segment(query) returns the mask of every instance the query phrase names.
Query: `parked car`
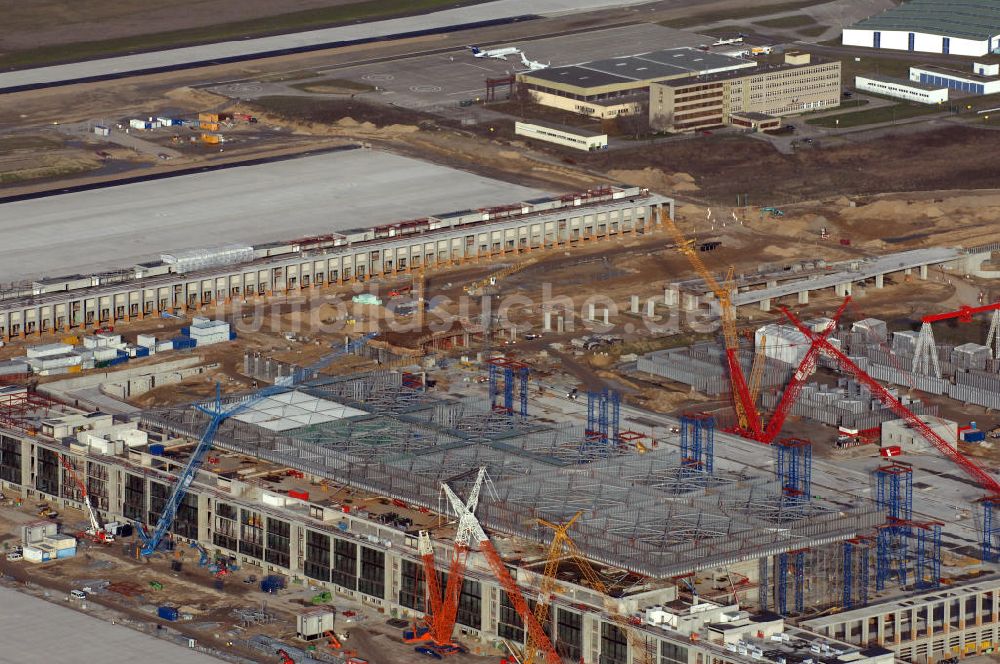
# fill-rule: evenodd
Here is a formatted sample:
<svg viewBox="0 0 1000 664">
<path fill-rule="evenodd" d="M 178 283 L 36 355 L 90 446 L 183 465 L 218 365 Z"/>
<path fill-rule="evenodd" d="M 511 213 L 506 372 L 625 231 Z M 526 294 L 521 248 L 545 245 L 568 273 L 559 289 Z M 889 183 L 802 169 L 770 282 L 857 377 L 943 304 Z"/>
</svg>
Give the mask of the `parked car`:
<svg viewBox="0 0 1000 664">
<path fill-rule="evenodd" d="M 20 551 L 11 551 L 6 554 L 6 559 L 9 561 L 18 561 L 23 559 L 23 553 Z"/>
<path fill-rule="evenodd" d="M 86 600 L 88 596 L 86 592 L 78 589 L 70 590 L 70 596 L 76 599 L 82 600 Z"/>
</svg>

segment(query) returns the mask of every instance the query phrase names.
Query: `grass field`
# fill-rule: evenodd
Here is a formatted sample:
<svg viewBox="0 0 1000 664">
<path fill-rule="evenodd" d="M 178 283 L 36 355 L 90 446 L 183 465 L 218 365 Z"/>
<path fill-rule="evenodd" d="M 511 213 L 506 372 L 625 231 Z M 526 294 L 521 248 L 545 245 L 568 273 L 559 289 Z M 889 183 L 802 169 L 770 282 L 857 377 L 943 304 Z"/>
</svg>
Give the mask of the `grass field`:
<svg viewBox="0 0 1000 664">
<path fill-rule="evenodd" d="M 939 113 L 942 109 L 937 106 L 900 103 L 895 105 L 863 110 L 856 112 L 807 120 L 807 124 L 830 128 L 847 128 L 889 122 L 895 122 L 910 118 Z"/>
<path fill-rule="evenodd" d="M 683 18 L 661 21 L 660 24 L 668 27 L 679 28 L 686 28 L 723 21 L 743 19 L 758 17 L 765 17 L 777 13 L 799 9 L 815 5 L 815 0 L 796 0 L 794 1 L 769 5 L 756 5 L 742 9 L 737 9 L 726 11 L 707 12 L 683 17 Z"/>
<path fill-rule="evenodd" d="M 347 23 L 416 14 L 442 9 L 478 4 L 486 0 L 363 0 L 352 4 L 307 10 L 247 20 L 103 40 L 78 42 L 12 51 L 0 55 L 0 69 L 17 69 L 71 62 L 220 41 L 315 29 Z"/>
<path fill-rule="evenodd" d="M 777 28 L 796 28 L 814 25 L 816 21 L 808 15 L 797 14 L 795 15 L 785 16 L 767 20 L 755 21 L 754 24 L 758 26 Z"/>
</svg>

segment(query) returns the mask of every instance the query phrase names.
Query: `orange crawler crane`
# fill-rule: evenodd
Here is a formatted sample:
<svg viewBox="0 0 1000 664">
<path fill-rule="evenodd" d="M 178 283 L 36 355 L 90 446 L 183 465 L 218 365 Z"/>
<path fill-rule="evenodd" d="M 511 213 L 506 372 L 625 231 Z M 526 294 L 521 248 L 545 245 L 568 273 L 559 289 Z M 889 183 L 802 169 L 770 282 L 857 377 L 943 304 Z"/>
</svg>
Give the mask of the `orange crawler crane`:
<svg viewBox="0 0 1000 664">
<path fill-rule="evenodd" d="M 446 484 L 442 484 L 442 489 L 446 495 L 453 510 L 459 516 L 459 531 L 467 530 L 471 540 L 478 544 L 491 569 L 507 595 L 524 624 L 528 637 L 537 649 L 541 651 L 547 664 L 563 664 L 550 639 L 535 617 L 516 582 L 512 578 L 497 550 L 489 539 L 475 515 L 466 505 Z"/>
<path fill-rule="evenodd" d="M 428 613 L 425 617 L 423 625 L 417 625 L 403 632 L 404 643 L 427 643 L 423 647 L 442 657 L 463 652 L 464 648 L 451 640 L 457 616 L 458 604 L 463 584 L 471 534 L 471 528 L 460 520 L 455 538 L 453 554 L 446 586 L 442 597 L 439 578 L 435 566 L 434 550 L 429 534 L 422 530 L 418 536 L 418 549 L 421 555 L 425 580 Z M 464 507 L 471 512 L 477 507 L 482 484 L 485 478 L 485 467 L 479 473 Z"/>
</svg>

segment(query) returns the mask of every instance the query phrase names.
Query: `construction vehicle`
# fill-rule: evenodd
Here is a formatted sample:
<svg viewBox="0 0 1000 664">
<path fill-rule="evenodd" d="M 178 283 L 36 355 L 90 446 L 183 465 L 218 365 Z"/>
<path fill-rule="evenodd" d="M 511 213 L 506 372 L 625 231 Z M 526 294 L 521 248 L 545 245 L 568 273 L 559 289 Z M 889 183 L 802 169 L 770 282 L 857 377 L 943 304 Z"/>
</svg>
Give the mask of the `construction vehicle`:
<svg viewBox="0 0 1000 664">
<path fill-rule="evenodd" d="M 775 207 L 763 207 L 759 209 L 761 214 L 761 219 L 763 219 L 765 215 L 769 215 L 772 217 L 781 217 L 785 215 L 783 211 Z"/>
<path fill-rule="evenodd" d="M 390 289 L 388 293 L 389 297 L 396 297 L 412 293 L 412 285 L 407 285 Z"/>
<path fill-rule="evenodd" d="M 155 552 L 172 525 L 180 505 L 202 462 L 213 443 L 216 433 L 223 422 L 270 396 L 285 392 L 330 365 L 334 360 L 367 344 L 378 333 L 370 333 L 352 341 L 346 340 L 343 346 L 324 356 L 309 366 L 298 368 L 291 374 L 278 383 L 236 400 L 223 408 L 220 388 L 217 384 L 216 397 L 212 406 L 198 404 L 197 409 L 211 418 L 209 424 L 203 433 L 164 506 L 153 532 L 149 533 L 141 522 L 136 522 L 136 529 L 142 542 L 140 553 L 146 557 Z"/>
<path fill-rule="evenodd" d="M 439 658 L 465 651 L 462 647 L 452 641 L 461 590 L 464 582 L 466 562 L 468 557 L 471 529 L 460 521 L 454 540 L 452 559 L 449 568 L 447 584 L 442 595 L 439 576 L 436 570 L 433 544 L 427 531 L 419 531 L 418 536 L 418 550 L 421 556 L 425 582 L 428 612 L 424 619 L 424 624 L 415 624 L 403 632 L 403 640 L 407 643 L 419 643 L 437 653 Z M 476 509 L 486 472 L 484 467 L 478 473 L 467 500 L 463 505 L 467 509 Z"/>
<path fill-rule="evenodd" d="M 332 649 L 342 649 L 342 644 L 340 640 L 332 631 L 326 631 L 325 634 L 328 640 L 328 646 Z"/>
<path fill-rule="evenodd" d="M 153 590 L 159 591 L 163 590 L 163 586 L 161 582 L 154 580 L 149 582 L 149 587 Z"/>
<path fill-rule="evenodd" d="M 523 622 L 527 635 L 542 653 L 547 664 L 564 664 L 545 631 L 536 619 L 519 587 L 510 574 L 499 553 L 488 537 L 475 515 L 447 484 L 443 482 L 441 486 L 453 511 L 459 518 L 459 532 L 467 532 L 468 541 L 477 543 L 488 564 Z M 486 474 L 483 468 L 481 475 Z"/>
<path fill-rule="evenodd" d="M 275 654 L 282 658 L 281 664 L 295 664 L 295 662 L 287 652 L 283 649 L 279 649 Z"/>
<path fill-rule="evenodd" d="M 92 540 L 105 543 L 113 543 L 115 539 L 115 532 L 107 527 L 99 513 L 93 505 L 85 484 L 76 473 L 70 460 L 66 455 L 59 454 L 59 459 L 65 470 L 68 477 L 73 480 L 81 494 L 81 500 L 84 504 L 89 518 L 90 528 L 84 533 Z"/>
</svg>

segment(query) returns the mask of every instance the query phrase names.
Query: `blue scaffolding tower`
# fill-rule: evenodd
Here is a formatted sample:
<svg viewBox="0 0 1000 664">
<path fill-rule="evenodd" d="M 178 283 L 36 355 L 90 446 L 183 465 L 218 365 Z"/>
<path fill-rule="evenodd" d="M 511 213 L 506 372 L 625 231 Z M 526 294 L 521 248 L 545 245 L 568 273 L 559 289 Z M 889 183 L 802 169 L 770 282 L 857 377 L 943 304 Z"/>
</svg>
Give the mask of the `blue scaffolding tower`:
<svg viewBox="0 0 1000 664">
<path fill-rule="evenodd" d="M 994 563 L 1000 561 L 1000 526 L 997 525 L 994 514 L 994 510 L 1000 507 L 1000 498 L 991 498 L 984 498 L 981 502 L 983 510 L 983 527 L 981 547 L 982 551 L 981 557 L 983 562 L 990 563 Z"/>
<path fill-rule="evenodd" d="M 940 584 L 941 574 L 941 523 L 920 523 L 914 525 L 916 541 L 916 559 L 914 569 L 914 582 L 916 587 L 920 589 L 928 589 L 935 588 Z"/>
<path fill-rule="evenodd" d="M 528 403 L 530 366 L 508 358 L 494 358 L 487 361 L 490 407 L 494 410 L 511 415 L 515 414 L 515 383 L 518 383 L 519 415 L 528 416 Z M 500 375 L 501 369 L 503 374 L 503 405 L 498 405 Z"/>
<path fill-rule="evenodd" d="M 885 511 L 888 522 L 899 521 L 910 521 L 912 517 L 912 468 L 898 463 L 894 463 L 877 468 L 875 472 L 876 492 L 876 502 L 879 508 Z"/>
<path fill-rule="evenodd" d="M 789 567 L 791 562 L 794 584 L 794 612 L 801 615 L 804 611 L 804 589 L 806 549 L 790 552 L 784 552 L 778 555 L 777 563 L 778 567 L 776 595 L 776 611 L 782 615 L 788 615 L 788 597 Z"/>
<path fill-rule="evenodd" d="M 812 450 L 810 441 L 797 438 L 786 438 L 776 442 L 775 447 L 777 456 L 776 465 L 776 471 L 782 495 L 782 501 L 787 504 L 799 504 L 808 503 L 811 499 L 811 478 Z"/>
<path fill-rule="evenodd" d="M 588 392 L 587 421 L 583 445 L 581 447 L 581 462 L 586 462 L 591 454 L 607 455 L 612 448 L 616 448 L 621 445 L 620 436 L 620 396 L 617 392 L 604 389 L 599 392 Z"/>
<path fill-rule="evenodd" d="M 845 610 L 856 607 L 867 606 L 869 599 L 870 567 L 870 559 L 871 541 L 867 538 L 854 538 L 843 543 L 843 566 L 844 572 L 843 595 L 843 606 Z"/>
<path fill-rule="evenodd" d="M 705 413 L 685 413 L 680 418 L 680 434 L 681 464 L 686 468 L 702 471 L 710 475 L 714 472 L 714 439 L 715 421 L 712 415 Z"/>
</svg>

